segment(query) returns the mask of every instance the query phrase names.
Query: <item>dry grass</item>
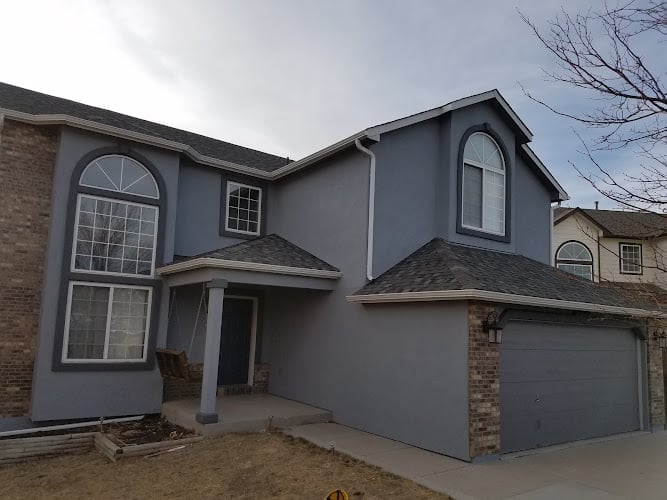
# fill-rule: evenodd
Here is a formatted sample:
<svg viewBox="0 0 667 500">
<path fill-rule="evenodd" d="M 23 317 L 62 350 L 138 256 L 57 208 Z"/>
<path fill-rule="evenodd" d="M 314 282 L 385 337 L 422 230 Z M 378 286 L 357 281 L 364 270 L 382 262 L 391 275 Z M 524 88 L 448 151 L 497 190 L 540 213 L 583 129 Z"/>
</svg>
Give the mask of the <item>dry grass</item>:
<svg viewBox="0 0 667 500">
<path fill-rule="evenodd" d="M 344 488 L 352 499 L 414 499 L 449 498 L 418 485 L 341 454 L 323 450 L 303 441 L 277 433 L 233 434 L 193 444 L 185 449 L 149 458 L 140 457 L 123 459 L 112 464 L 96 452 L 86 454 L 45 459 L 0 468 L 0 498 L 59 498 L 63 499 L 86 498 L 228 498 L 251 499 L 286 498 L 323 499 L 327 493 L 336 488 Z"/>
</svg>

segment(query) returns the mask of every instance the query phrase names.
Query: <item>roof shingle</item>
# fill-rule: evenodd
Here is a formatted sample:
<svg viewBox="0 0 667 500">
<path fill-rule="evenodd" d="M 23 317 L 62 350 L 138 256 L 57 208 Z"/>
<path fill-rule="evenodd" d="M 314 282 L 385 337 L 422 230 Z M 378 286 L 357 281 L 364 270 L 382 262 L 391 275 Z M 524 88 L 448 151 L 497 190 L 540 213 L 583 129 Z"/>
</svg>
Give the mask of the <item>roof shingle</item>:
<svg viewBox="0 0 667 500">
<path fill-rule="evenodd" d="M 454 244 L 436 238 L 357 291 L 354 295 L 459 290 L 472 289 L 559 300 L 648 309 L 656 309 L 656 305 L 637 295 L 625 293 L 617 287 L 592 282 L 523 256 Z"/>
<path fill-rule="evenodd" d="M 296 245 L 275 234 L 271 234 L 260 238 L 243 242 L 230 246 L 190 257 L 180 258 L 177 262 L 184 262 L 200 258 L 206 258 L 272 265 L 289 267 L 338 272 L 338 269 Z"/>
<path fill-rule="evenodd" d="M 641 239 L 662 236 L 667 234 L 667 215 L 649 212 L 635 212 L 559 207 L 554 211 L 554 220 L 556 224 L 577 211 L 581 212 L 599 226 L 601 227 L 606 237 L 612 237 Z"/>
<path fill-rule="evenodd" d="M 273 155 L 212 138 L 122 114 L 18 87 L 0 82 L 0 107 L 33 115 L 52 114 L 63 114 L 126 130 L 188 145 L 203 155 L 217 159 L 269 172 L 290 163 L 289 159 Z"/>
</svg>

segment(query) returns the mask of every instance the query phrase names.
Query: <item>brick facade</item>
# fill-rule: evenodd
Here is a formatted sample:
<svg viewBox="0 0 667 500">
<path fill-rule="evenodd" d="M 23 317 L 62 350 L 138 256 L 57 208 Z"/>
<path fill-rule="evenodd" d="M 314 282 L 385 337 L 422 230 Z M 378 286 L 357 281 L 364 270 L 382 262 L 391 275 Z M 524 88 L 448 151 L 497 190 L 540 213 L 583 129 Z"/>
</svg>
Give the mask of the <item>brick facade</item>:
<svg viewBox="0 0 667 500">
<path fill-rule="evenodd" d="M 500 313 L 500 309 L 493 304 L 470 301 L 468 308 L 468 315 L 469 335 L 468 339 L 469 413 L 469 444 L 470 456 L 474 458 L 500 453 L 500 399 L 499 358 L 498 345 L 488 343 L 488 334 L 483 331 L 482 323 L 492 311 Z"/>
<path fill-rule="evenodd" d="M 53 172 L 58 141 L 57 129 L 49 127 L 39 127 L 8 120 L 0 123 L 0 274 L 2 278 L 0 285 L 0 417 L 28 415 L 31 393 L 33 368 L 38 330 L 43 275 L 49 226 Z"/>
<path fill-rule="evenodd" d="M 667 330 L 667 321 L 663 320 L 649 320 L 648 325 L 647 360 L 648 374 L 649 414 L 649 422 L 652 429 L 659 428 L 664 429 L 666 421 L 665 416 L 665 362 L 664 357 L 667 356 L 667 352 L 658 346 L 658 342 L 653 336 L 654 332 L 660 328 Z"/>
</svg>

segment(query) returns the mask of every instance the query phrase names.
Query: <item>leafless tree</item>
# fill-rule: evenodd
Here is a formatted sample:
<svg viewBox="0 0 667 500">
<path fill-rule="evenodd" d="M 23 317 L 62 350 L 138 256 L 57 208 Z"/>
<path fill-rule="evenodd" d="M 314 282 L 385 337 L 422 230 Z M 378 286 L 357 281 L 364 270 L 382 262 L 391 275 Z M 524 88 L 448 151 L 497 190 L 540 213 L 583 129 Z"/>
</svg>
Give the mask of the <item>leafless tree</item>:
<svg viewBox="0 0 667 500">
<path fill-rule="evenodd" d="M 565 9 L 543 30 L 520 11 L 521 19 L 528 24 L 544 47 L 555 57 L 557 67 L 553 70 L 544 70 L 548 80 L 568 85 L 589 96 L 596 104 L 591 111 L 567 112 L 533 96 L 524 88 L 526 95 L 555 113 L 599 131 L 599 136 L 594 143 L 588 143 L 579 135 L 583 152 L 592 162 L 593 168 L 584 170 L 573 163 L 574 168 L 601 194 L 627 209 L 646 211 L 667 212 L 667 88 L 664 82 L 667 70 L 667 2 L 660 0 L 622 0 L 614 6 L 606 3 L 599 9 L 570 15 Z M 627 166 L 630 173 L 619 175 L 604 166 L 598 155 L 601 150 L 614 150 L 628 147 L 638 155 L 638 165 Z M 652 60 L 647 47 L 654 48 Z"/>
</svg>

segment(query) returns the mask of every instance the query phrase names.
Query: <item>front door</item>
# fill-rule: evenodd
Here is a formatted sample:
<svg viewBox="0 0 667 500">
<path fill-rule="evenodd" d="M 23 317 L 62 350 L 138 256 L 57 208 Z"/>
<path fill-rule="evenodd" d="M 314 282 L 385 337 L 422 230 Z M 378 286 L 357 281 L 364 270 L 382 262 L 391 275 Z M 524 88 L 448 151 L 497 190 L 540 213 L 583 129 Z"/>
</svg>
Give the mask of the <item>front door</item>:
<svg viewBox="0 0 667 500">
<path fill-rule="evenodd" d="M 250 299 L 240 298 L 225 298 L 224 302 L 218 375 L 218 385 L 248 384 L 248 378 L 252 330 L 253 308 L 254 302 Z"/>
</svg>

